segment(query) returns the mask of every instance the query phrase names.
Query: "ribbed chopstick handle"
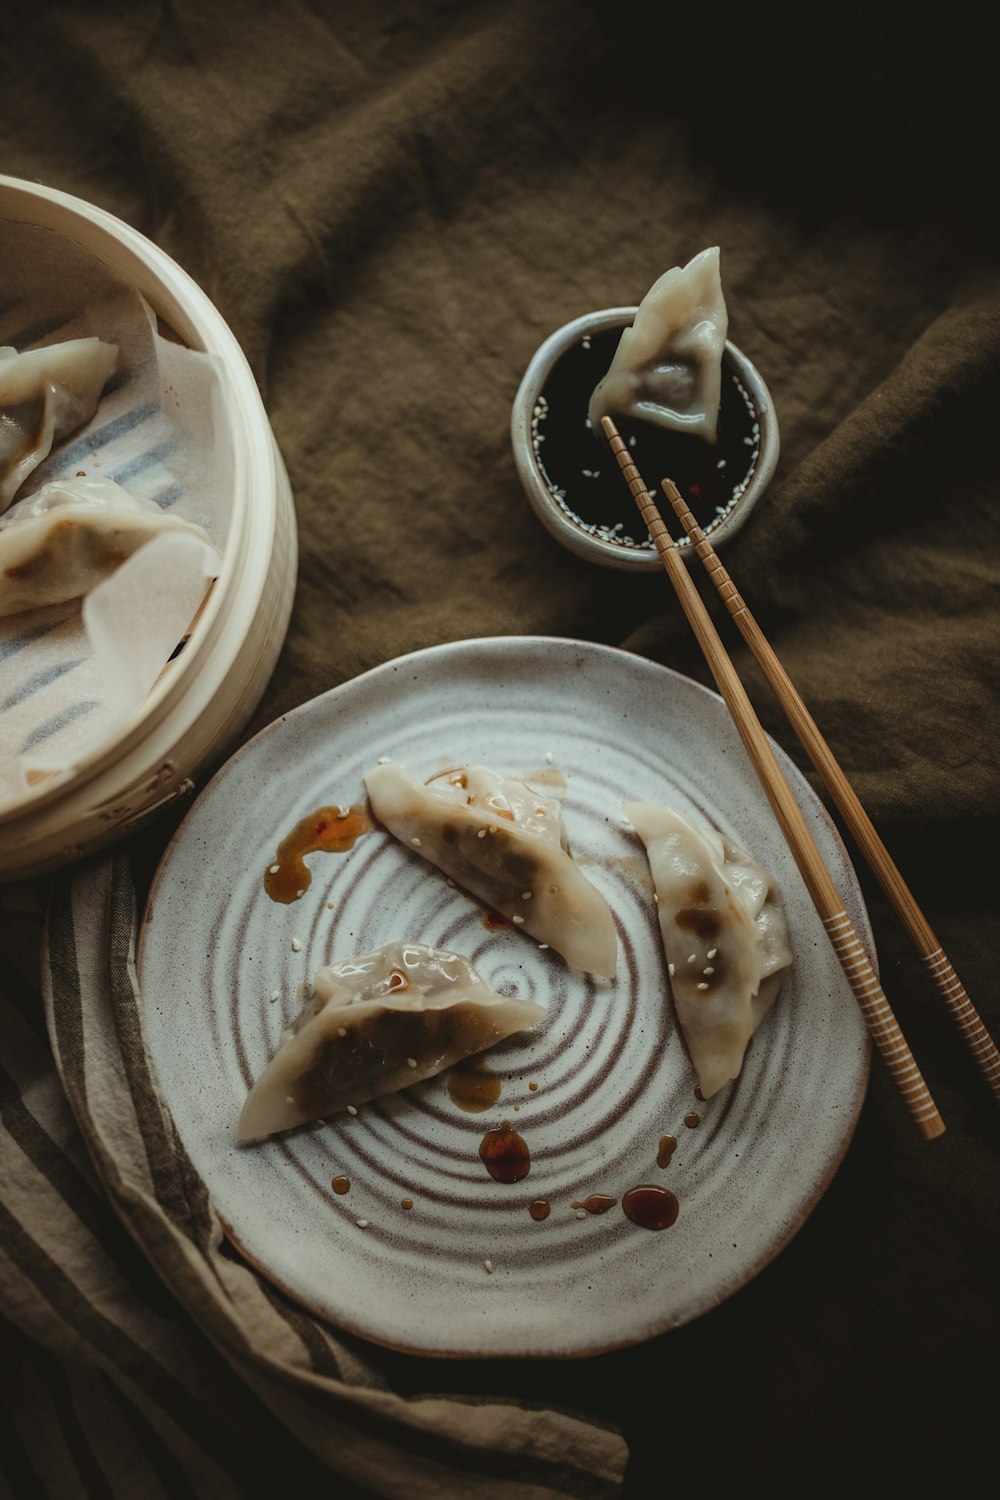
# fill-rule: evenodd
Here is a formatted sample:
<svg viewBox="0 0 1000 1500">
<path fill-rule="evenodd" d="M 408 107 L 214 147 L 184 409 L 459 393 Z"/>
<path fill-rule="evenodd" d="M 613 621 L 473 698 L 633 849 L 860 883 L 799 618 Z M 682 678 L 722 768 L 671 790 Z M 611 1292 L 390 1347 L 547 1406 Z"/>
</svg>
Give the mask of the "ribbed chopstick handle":
<svg viewBox="0 0 1000 1500">
<path fill-rule="evenodd" d="M 921 1073 L 902 1034 L 870 960 L 861 944 L 846 912 L 842 912 L 822 918 L 823 924 L 866 1021 L 872 1039 L 890 1072 L 917 1127 L 927 1140 L 942 1135 L 945 1127 Z"/>
<path fill-rule="evenodd" d="M 949 960 L 940 947 L 933 952 L 921 954 L 921 959 L 932 981 L 951 1013 L 968 1048 L 995 1096 L 1000 1100 L 1000 1053 Z"/>
</svg>

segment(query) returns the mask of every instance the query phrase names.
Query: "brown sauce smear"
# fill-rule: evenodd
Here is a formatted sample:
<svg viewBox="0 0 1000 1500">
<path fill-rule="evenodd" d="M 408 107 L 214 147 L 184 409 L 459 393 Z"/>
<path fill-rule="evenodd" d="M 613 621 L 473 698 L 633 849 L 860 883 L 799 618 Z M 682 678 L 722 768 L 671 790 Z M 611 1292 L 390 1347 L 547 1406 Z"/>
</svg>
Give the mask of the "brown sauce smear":
<svg viewBox="0 0 1000 1500">
<path fill-rule="evenodd" d="M 332 1179 L 331 1185 L 334 1192 L 340 1195 L 346 1194 L 349 1190 L 351 1185 L 350 1180 L 346 1175 L 338 1175 Z"/>
<path fill-rule="evenodd" d="M 676 1196 L 667 1189 L 653 1185 L 640 1185 L 626 1192 L 622 1199 L 622 1208 L 627 1217 L 640 1227 L 652 1230 L 666 1229 L 675 1223 L 680 1209 Z"/>
<path fill-rule="evenodd" d="M 689 931 L 707 941 L 717 937 L 721 929 L 721 923 L 718 911 L 712 907 L 691 906 L 679 910 L 674 917 L 676 926 L 683 931 Z"/>
<path fill-rule="evenodd" d="M 541 1222 L 548 1217 L 551 1211 L 551 1206 L 545 1199 L 536 1199 L 529 1206 L 529 1213 L 532 1219 L 537 1222 Z"/>
<path fill-rule="evenodd" d="M 471 1113 L 482 1113 L 496 1103 L 501 1094 L 501 1080 L 489 1067 L 485 1060 L 476 1060 L 470 1063 L 456 1067 L 450 1071 L 447 1084 L 449 1097 L 459 1108 Z"/>
<path fill-rule="evenodd" d="M 530 1169 L 530 1155 L 528 1147 L 523 1138 L 512 1129 L 508 1121 L 503 1121 L 500 1127 L 486 1132 L 479 1146 L 479 1154 L 490 1176 L 498 1182 L 511 1183 L 519 1181 L 527 1175 Z"/>
<path fill-rule="evenodd" d="M 582 1209 L 591 1214 L 597 1215 L 605 1213 L 617 1203 L 618 1199 L 602 1194 L 593 1194 L 582 1200 L 573 1201 L 571 1205 L 574 1209 Z"/>
<path fill-rule="evenodd" d="M 664 1169 L 669 1166 L 678 1144 L 676 1138 L 671 1135 L 665 1135 L 660 1140 L 657 1154 L 656 1163 L 659 1168 Z"/>
<path fill-rule="evenodd" d="M 305 863 L 305 856 L 315 852 L 343 853 L 351 849 L 359 838 L 374 827 L 370 811 L 366 804 L 356 804 L 347 810 L 334 806 L 320 808 L 303 819 L 280 843 L 275 859 L 268 868 L 264 882 L 266 894 L 273 900 L 288 905 L 298 899 L 311 884 L 312 875 Z"/>
</svg>

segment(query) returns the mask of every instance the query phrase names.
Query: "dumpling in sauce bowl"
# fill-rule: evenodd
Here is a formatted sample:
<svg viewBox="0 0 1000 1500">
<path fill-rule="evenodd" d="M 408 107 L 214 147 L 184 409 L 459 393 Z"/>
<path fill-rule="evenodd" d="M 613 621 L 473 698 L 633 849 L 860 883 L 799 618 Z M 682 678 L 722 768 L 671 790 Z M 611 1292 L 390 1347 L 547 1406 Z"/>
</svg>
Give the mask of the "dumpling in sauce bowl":
<svg viewBox="0 0 1000 1500">
<path fill-rule="evenodd" d="M 771 1008 L 792 960 L 783 905 L 775 880 L 759 862 L 711 828 L 705 828 L 671 808 L 645 803 L 626 803 L 623 810 L 645 846 L 657 898 L 658 918 L 676 1013 L 703 1097 L 707 1099 L 740 1075 L 749 1040 Z"/>
<path fill-rule="evenodd" d="M 372 813 L 402 843 L 449 875 L 456 883 L 510 920 L 515 926 L 557 951 L 572 967 L 610 979 L 616 973 L 617 935 L 613 915 L 603 895 L 582 873 L 567 850 L 561 803 L 557 798 L 544 796 L 520 779 L 480 766 L 457 767 L 440 773 L 425 784 L 401 766 L 389 763 L 376 767 L 364 777 Z"/>
<path fill-rule="evenodd" d="M 237 1128 L 239 1141 L 258 1140 L 403 1089 L 534 1025 L 545 1013 L 544 1006 L 494 993 L 464 956 L 416 942 L 396 942 L 321 968 L 315 975 L 300 1013 L 246 1099 Z"/>
</svg>

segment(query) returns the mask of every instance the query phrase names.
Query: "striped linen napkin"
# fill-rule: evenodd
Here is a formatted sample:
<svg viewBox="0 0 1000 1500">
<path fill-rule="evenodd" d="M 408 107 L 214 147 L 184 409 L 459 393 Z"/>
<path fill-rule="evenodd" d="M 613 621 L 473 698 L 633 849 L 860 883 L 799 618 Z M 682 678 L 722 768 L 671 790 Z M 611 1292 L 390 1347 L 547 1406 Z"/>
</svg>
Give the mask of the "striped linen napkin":
<svg viewBox="0 0 1000 1500">
<path fill-rule="evenodd" d="M 142 1037 L 134 960 L 138 905 L 128 858 L 120 852 L 34 886 L 0 886 L 0 1220 L 0 1311 L 4 1356 L 0 1361 L 0 1482 L 16 1497 L 236 1497 L 292 1488 L 312 1494 L 336 1480 L 338 1496 L 465 1497 L 476 1500 L 539 1500 L 551 1496 L 606 1497 L 619 1492 L 628 1454 L 620 1433 L 580 1416 L 501 1399 L 438 1394 L 404 1398 L 390 1390 L 375 1347 L 324 1325 L 287 1300 L 234 1253 L 154 1086 Z"/>
</svg>

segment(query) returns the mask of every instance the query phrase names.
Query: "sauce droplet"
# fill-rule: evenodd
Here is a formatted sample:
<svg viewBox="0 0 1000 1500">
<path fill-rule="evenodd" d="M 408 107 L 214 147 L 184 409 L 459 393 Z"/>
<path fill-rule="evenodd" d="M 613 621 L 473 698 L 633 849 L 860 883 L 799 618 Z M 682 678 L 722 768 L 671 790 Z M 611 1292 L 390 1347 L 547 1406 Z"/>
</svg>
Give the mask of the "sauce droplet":
<svg viewBox="0 0 1000 1500">
<path fill-rule="evenodd" d="M 665 1135 L 660 1140 L 656 1161 L 659 1168 L 665 1168 L 669 1166 L 677 1146 L 677 1139 L 670 1135 Z"/>
<path fill-rule="evenodd" d="M 538 1090 L 539 1084 L 535 1081 L 531 1081 L 528 1086 L 529 1090 L 533 1092 Z"/>
<path fill-rule="evenodd" d="M 401 1207 L 406 1210 L 412 1209 L 413 1205 L 413 1200 L 409 1197 L 401 1199 Z"/>
<path fill-rule="evenodd" d="M 700 1085 L 696 1085 L 694 1091 L 696 1099 L 701 1102 L 705 1102 L 705 1097 L 701 1089 Z"/>
<path fill-rule="evenodd" d="M 358 804 L 347 810 L 335 806 L 323 807 L 305 817 L 279 845 L 276 857 L 265 874 L 265 891 L 271 899 L 282 904 L 289 904 L 298 899 L 311 884 L 312 875 L 305 863 L 305 856 L 318 851 L 341 853 L 351 849 L 359 838 L 374 826 L 367 806 Z"/>
<path fill-rule="evenodd" d="M 605 1213 L 617 1203 L 617 1199 L 603 1194 L 592 1194 L 585 1199 L 575 1201 L 570 1205 L 575 1209 L 585 1209 L 588 1213 L 597 1215 Z"/>
<path fill-rule="evenodd" d="M 503 1121 L 499 1128 L 487 1131 L 479 1145 L 479 1155 L 491 1177 L 498 1182 L 511 1183 L 524 1179 L 530 1169 L 530 1154 L 526 1143 L 522 1137 L 512 1129 L 508 1121 Z"/>
<path fill-rule="evenodd" d="M 453 1068 L 449 1074 L 447 1087 L 449 1096 L 453 1103 L 466 1112 L 482 1113 L 496 1103 L 501 1094 L 501 1081 L 484 1060 L 478 1059 L 466 1065 Z"/>
<path fill-rule="evenodd" d="M 683 1124 L 690 1129 L 697 1127 L 700 1122 L 700 1117 L 696 1112 L 690 1111 L 683 1118 Z"/>
<path fill-rule="evenodd" d="M 640 1185 L 626 1192 L 622 1199 L 622 1208 L 628 1218 L 640 1227 L 652 1230 L 661 1230 L 672 1226 L 678 1217 L 679 1205 L 676 1196 L 667 1189 L 653 1185 Z"/>
<path fill-rule="evenodd" d="M 510 927 L 512 924 L 509 919 L 499 912 L 491 908 L 485 912 L 483 916 L 483 925 L 488 929 L 496 929 Z"/>
<path fill-rule="evenodd" d="M 342 1195 L 348 1192 L 350 1187 L 350 1179 L 345 1175 L 338 1175 L 332 1179 L 331 1185 L 335 1193 Z"/>
<path fill-rule="evenodd" d="M 536 1199 L 529 1206 L 529 1213 L 532 1219 L 537 1222 L 541 1222 L 549 1216 L 551 1210 L 550 1205 L 545 1199 Z"/>
</svg>

